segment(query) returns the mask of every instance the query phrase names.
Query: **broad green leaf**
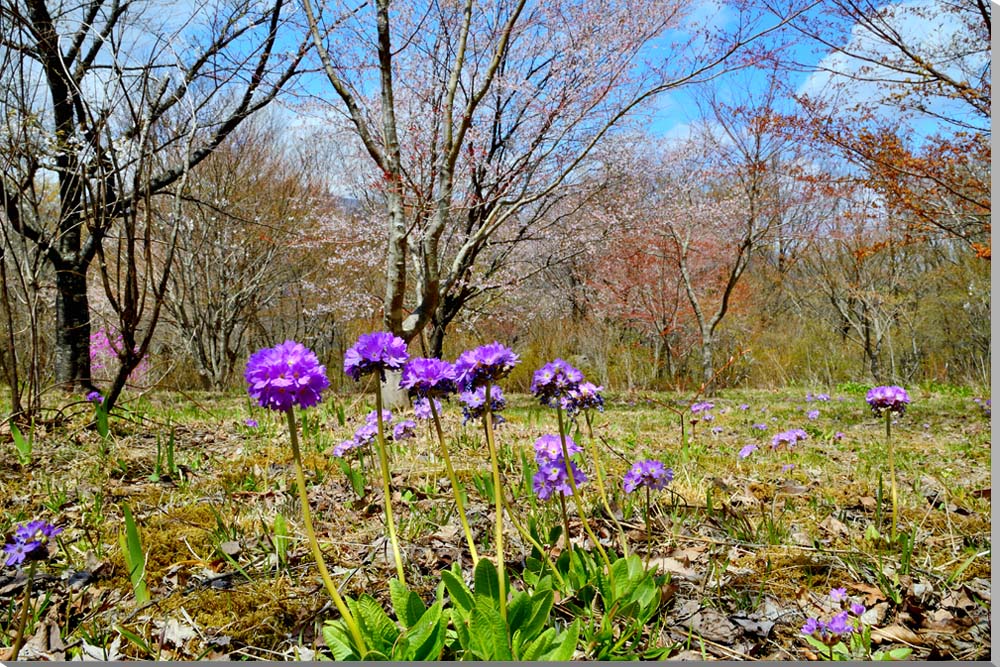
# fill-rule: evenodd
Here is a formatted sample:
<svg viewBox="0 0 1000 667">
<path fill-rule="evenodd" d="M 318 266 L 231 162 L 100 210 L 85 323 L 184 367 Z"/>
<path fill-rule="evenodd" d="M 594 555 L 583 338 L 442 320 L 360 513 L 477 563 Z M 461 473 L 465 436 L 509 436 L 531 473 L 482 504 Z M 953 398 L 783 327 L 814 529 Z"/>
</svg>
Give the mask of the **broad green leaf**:
<svg viewBox="0 0 1000 667">
<path fill-rule="evenodd" d="M 426 608 L 418 594 L 410 590 L 401 582 L 397 579 L 391 579 L 389 583 L 390 595 L 394 611 L 401 625 L 405 628 L 413 626 L 425 612 Z"/>
<path fill-rule="evenodd" d="M 531 601 L 527 593 L 521 591 L 517 591 L 512 595 L 507 608 L 507 623 L 509 631 L 512 633 L 516 630 L 520 629 L 529 618 L 532 610 Z"/>
<path fill-rule="evenodd" d="M 459 576 L 446 570 L 442 572 L 442 579 L 453 603 L 459 608 L 463 610 L 466 616 L 472 610 L 475 604 L 472 594 Z"/>
<path fill-rule="evenodd" d="M 554 593 L 550 590 L 536 592 L 532 599 L 532 613 L 529 619 L 519 628 L 527 639 L 532 639 L 540 633 L 548 621 L 549 617 L 554 601 Z"/>
<path fill-rule="evenodd" d="M 481 558 L 476 567 L 474 575 L 474 594 L 477 600 L 482 599 L 487 599 L 492 601 L 494 608 L 499 609 L 500 592 L 499 587 L 499 580 L 497 570 L 493 563 L 488 558 Z"/>
<path fill-rule="evenodd" d="M 441 606 L 436 603 L 426 610 L 410 629 L 403 634 L 398 645 L 399 650 L 394 652 L 394 659 L 412 661 L 422 661 L 439 659 L 444 644 L 447 623 L 443 621 L 442 616 Z"/>
<path fill-rule="evenodd" d="M 528 645 L 520 659 L 527 662 L 539 660 L 541 655 L 547 651 L 552 643 L 556 636 L 556 629 L 549 627 L 546 630 Z"/>
<path fill-rule="evenodd" d="M 470 616 L 469 635 L 469 650 L 478 658 L 482 660 L 513 660 L 508 643 L 506 625 L 497 610 L 493 606 L 493 601 L 486 598 L 479 598 Z"/>
<path fill-rule="evenodd" d="M 557 646 L 544 654 L 539 658 L 542 660 L 547 660 L 564 662 L 569 660 L 573 657 L 579 637 L 580 627 L 580 622 L 577 618 L 560 637 Z"/>
<path fill-rule="evenodd" d="M 382 652 L 388 652 L 394 644 L 400 633 L 399 629 L 374 598 L 364 593 L 359 599 L 357 606 L 359 613 L 358 621 L 362 627 L 362 631 L 369 649 Z"/>
<path fill-rule="evenodd" d="M 353 660 L 358 660 L 360 657 L 357 652 L 352 646 L 351 636 L 341 620 L 326 622 L 321 630 L 326 644 L 336 660 L 340 661 Z"/>
</svg>

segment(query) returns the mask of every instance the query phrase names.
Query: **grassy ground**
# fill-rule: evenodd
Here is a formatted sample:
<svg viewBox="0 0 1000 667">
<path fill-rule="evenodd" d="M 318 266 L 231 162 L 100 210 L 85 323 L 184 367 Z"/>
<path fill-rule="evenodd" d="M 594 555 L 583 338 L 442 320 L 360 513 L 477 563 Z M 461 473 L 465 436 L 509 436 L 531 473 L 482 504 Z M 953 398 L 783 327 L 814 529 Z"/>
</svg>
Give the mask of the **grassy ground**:
<svg viewBox="0 0 1000 667">
<path fill-rule="evenodd" d="M 689 442 L 683 446 L 679 414 L 690 402 L 665 394 L 609 395 L 605 412 L 595 415 L 594 435 L 609 486 L 611 510 L 624 527 L 629 548 L 670 577 L 659 613 L 642 638 L 647 648 L 664 647 L 669 657 L 784 660 L 818 657 L 798 632 L 806 618 L 828 612 L 827 593 L 838 586 L 866 605 L 875 643 L 882 648 L 911 646 L 914 659 L 987 659 L 990 646 L 990 422 L 972 396 L 912 390 L 912 408 L 893 427 L 899 494 L 899 539 L 892 544 L 885 426 L 867 411 L 862 387 L 833 390 L 831 401 L 805 401 L 805 392 L 726 392 L 715 399 L 714 421 L 684 426 Z M 105 440 L 87 426 L 94 413 L 86 403 L 65 409 L 59 426 L 34 427 L 30 460 L 10 442 L 0 447 L 0 532 L 22 521 L 43 518 L 64 528 L 50 562 L 40 568 L 21 658 L 89 655 L 124 658 L 221 659 L 310 657 L 324 648 L 316 627 L 335 615 L 304 542 L 284 422 L 238 397 L 157 394 L 131 400 Z M 386 601 L 394 566 L 384 535 L 381 486 L 369 460 L 351 465 L 367 470 L 365 490 L 355 490 L 331 452 L 335 444 L 350 437 L 372 407 L 357 396 L 332 396 L 304 416 L 303 437 L 310 500 L 328 565 L 348 596 L 366 592 Z M 446 477 L 426 424 L 420 423 L 417 439 L 394 446 L 393 498 L 410 584 L 430 597 L 441 569 L 456 561 L 471 569 Z M 498 432 L 508 490 L 521 521 L 547 527 L 561 524 L 557 504 L 537 501 L 531 492 L 532 443 L 539 435 L 556 431 L 554 414 L 525 396 L 513 396 Z M 488 460 L 481 432 L 450 405 L 444 417 L 479 550 L 491 556 L 491 507 L 484 500 Z M 624 495 L 620 482 L 633 460 L 658 457 L 675 471 L 670 487 L 652 496 L 649 535 L 645 530 L 642 493 Z M 120 543 L 125 505 L 136 515 L 151 601 L 137 605 Z M 26 572 L 0 568 L 0 647 L 13 644 Z M 599 502 L 590 457 L 582 461 L 591 481 L 584 488 L 590 521 L 607 549 L 621 553 L 617 530 Z M 771 449 L 772 435 L 791 428 L 804 428 L 810 437 L 792 448 Z M 516 573 L 530 548 L 510 528 L 506 560 Z M 581 535 L 581 523 L 570 505 L 573 537 Z M 737 452 L 752 442 L 759 448 L 743 460 Z M 584 424 L 574 435 L 581 444 L 589 440 Z M 593 657 L 584 641 L 576 657 Z"/>
</svg>

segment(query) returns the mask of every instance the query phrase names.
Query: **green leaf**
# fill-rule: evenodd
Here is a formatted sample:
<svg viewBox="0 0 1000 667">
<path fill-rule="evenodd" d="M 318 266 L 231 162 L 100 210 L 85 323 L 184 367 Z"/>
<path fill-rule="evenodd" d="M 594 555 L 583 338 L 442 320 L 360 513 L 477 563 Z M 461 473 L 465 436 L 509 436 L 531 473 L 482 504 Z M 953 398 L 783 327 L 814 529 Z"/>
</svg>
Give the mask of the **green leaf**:
<svg viewBox="0 0 1000 667">
<path fill-rule="evenodd" d="M 500 595 L 499 580 L 496 567 L 488 558 L 481 558 L 476 567 L 474 575 L 474 594 L 477 599 L 486 599 L 491 600 L 494 608 L 499 609 L 500 599 Z"/>
<path fill-rule="evenodd" d="M 482 660 L 513 660 L 508 642 L 506 626 L 498 610 L 493 607 L 493 601 L 487 598 L 480 597 L 470 616 L 469 635 L 469 650 L 478 658 Z"/>
<path fill-rule="evenodd" d="M 539 660 L 541 655 L 550 647 L 556 636 L 556 630 L 552 627 L 548 628 L 532 642 L 528 646 L 524 651 L 520 659 L 526 662 L 535 661 Z"/>
<path fill-rule="evenodd" d="M 443 622 L 441 606 L 436 603 L 421 615 L 411 628 L 402 635 L 393 656 L 395 660 L 416 661 L 439 660 L 446 634 L 447 623 Z"/>
<path fill-rule="evenodd" d="M 442 572 L 442 579 L 453 603 L 468 615 L 475 606 L 474 600 L 472 594 L 459 576 L 452 572 L 446 570 Z"/>
<path fill-rule="evenodd" d="M 142 604 L 149 601 L 150 597 L 145 580 L 145 567 L 146 561 L 136 523 L 128 505 L 123 503 L 122 509 L 125 523 L 125 534 L 120 537 L 123 554 L 138 604 Z"/>
<path fill-rule="evenodd" d="M 394 611 L 401 625 L 405 628 L 411 628 L 425 613 L 426 607 L 418 594 L 410 590 L 401 582 L 397 579 L 391 579 L 389 583 L 390 595 Z"/>
<path fill-rule="evenodd" d="M 573 622 L 561 636 L 558 645 L 554 648 L 540 656 L 539 660 L 548 660 L 564 662 L 569 660 L 573 657 L 579 637 L 580 627 L 579 618 Z"/>
<path fill-rule="evenodd" d="M 366 593 L 359 598 L 357 605 L 358 611 L 358 620 L 369 649 L 381 652 L 388 652 L 394 644 L 400 633 L 399 629 L 374 598 Z"/>
<path fill-rule="evenodd" d="M 335 659 L 339 661 L 354 660 L 360 660 L 360 655 L 353 645 L 353 641 L 350 634 L 342 620 L 335 621 L 327 621 L 322 628 L 322 634 L 326 644 Z"/>
<path fill-rule="evenodd" d="M 521 591 L 517 591 L 512 595 L 507 608 L 507 623 L 509 631 L 512 633 L 521 627 L 529 617 L 531 612 L 531 601 L 527 593 Z"/>
<path fill-rule="evenodd" d="M 109 434 L 108 417 L 107 411 L 103 407 L 98 406 L 95 412 L 97 433 L 104 439 L 107 439 Z"/>
<path fill-rule="evenodd" d="M 536 593 L 532 598 L 532 613 L 529 619 L 523 624 L 519 628 L 524 635 L 526 639 L 532 639 L 542 631 L 548 621 L 549 617 L 554 601 L 554 593 L 550 590 L 544 590 Z"/>
</svg>

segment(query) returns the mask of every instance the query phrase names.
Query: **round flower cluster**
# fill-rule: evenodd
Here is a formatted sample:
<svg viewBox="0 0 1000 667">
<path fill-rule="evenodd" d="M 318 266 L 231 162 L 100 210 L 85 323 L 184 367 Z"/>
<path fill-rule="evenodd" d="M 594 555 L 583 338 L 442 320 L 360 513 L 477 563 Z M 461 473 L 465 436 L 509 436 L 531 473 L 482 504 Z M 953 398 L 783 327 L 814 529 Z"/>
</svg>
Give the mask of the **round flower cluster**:
<svg viewBox="0 0 1000 667">
<path fill-rule="evenodd" d="M 344 441 L 334 447 L 333 452 L 334 457 L 343 457 L 348 451 L 369 445 L 374 444 L 378 431 L 377 421 L 378 417 L 377 411 L 371 411 L 366 417 L 366 423 L 356 429 L 353 439 Z M 387 439 L 398 441 L 414 437 L 416 424 L 411 420 L 404 420 L 394 425 L 391 434 L 387 434 Z M 393 420 L 393 414 L 388 410 L 382 410 L 383 422 L 387 427 Z"/>
<path fill-rule="evenodd" d="M 329 386 L 325 366 L 321 365 L 313 352 L 301 344 L 291 340 L 287 340 L 274 348 L 264 348 L 254 353 L 246 364 L 245 375 L 249 394 L 262 407 L 275 410 L 288 411 L 297 405 L 302 408 L 312 407 L 321 401 L 321 392 Z"/>
<path fill-rule="evenodd" d="M 561 459 L 563 455 L 561 439 L 558 435 L 548 434 L 539 437 L 534 444 L 536 463 Z M 583 452 L 582 447 L 577 444 L 568 434 L 565 438 L 567 451 L 570 456 Z"/>
<path fill-rule="evenodd" d="M 48 556 L 47 544 L 57 535 L 62 532 L 63 529 L 39 520 L 19 524 L 16 528 L 13 535 L 8 537 L 2 551 L 7 555 L 5 563 L 8 566 L 17 566 L 28 560 L 34 561 L 45 560 Z"/>
<path fill-rule="evenodd" d="M 623 481 L 623 486 L 626 493 L 631 493 L 643 485 L 652 490 L 660 490 L 673 480 L 673 469 L 666 468 L 661 461 L 649 459 L 636 462 L 625 475 Z"/>
<path fill-rule="evenodd" d="M 592 409 L 603 412 L 604 406 L 604 400 L 601 394 L 603 387 L 597 386 L 590 382 L 584 381 L 579 384 L 576 388 L 570 390 L 561 399 L 562 408 L 567 411 L 570 415 Z"/>
<path fill-rule="evenodd" d="M 772 448 L 776 448 L 784 444 L 791 448 L 800 441 L 808 438 L 808 434 L 803 429 L 792 429 L 776 434 L 772 439 Z"/>
<path fill-rule="evenodd" d="M 474 349 L 465 351 L 459 356 L 454 365 L 456 386 L 463 391 L 469 391 L 484 385 L 488 382 L 492 383 L 507 376 L 510 372 L 519 362 L 519 357 L 512 351 L 498 342 L 494 342 Z"/>
<path fill-rule="evenodd" d="M 708 402 L 697 402 L 691 405 L 691 411 L 692 415 L 690 420 L 693 425 L 699 421 L 712 421 L 714 418 L 710 411 L 715 407 L 714 403 Z"/>
<path fill-rule="evenodd" d="M 551 407 L 561 406 L 561 399 L 572 391 L 578 388 L 583 379 L 583 375 L 580 371 L 561 359 L 557 358 L 536 371 L 533 376 L 530 390 L 540 401 L 544 405 Z"/>
<path fill-rule="evenodd" d="M 86 395 L 86 401 L 94 403 L 99 405 L 103 403 L 104 398 L 100 392 L 95 390 L 90 392 Z"/>
<path fill-rule="evenodd" d="M 879 386 L 869 390 L 866 396 L 866 400 L 876 417 L 880 416 L 885 411 L 901 414 L 905 412 L 906 407 L 910 402 L 910 398 L 906 390 L 901 387 L 892 385 L 894 386 Z"/>
<path fill-rule="evenodd" d="M 759 450 L 756 444 L 751 443 L 744 446 L 739 450 L 738 455 L 740 459 L 745 459 L 749 457 L 753 452 Z"/>
<path fill-rule="evenodd" d="M 473 390 L 463 392 L 458 396 L 462 403 L 463 417 L 463 425 L 473 420 L 481 419 L 485 413 L 485 386 L 481 386 Z M 490 411 L 493 417 L 493 424 L 504 423 L 504 418 L 497 413 L 506 408 L 506 401 L 500 386 L 492 386 L 490 390 Z"/>
<path fill-rule="evenodd" d="M 429 396 L 446 396 L 456 391 L 455 378 L 455 367 L 441 358 L 412 358 L 403 369 L 400 383 L 400 387 L 407 390 L 410 395 L 425 398 Z"/>
<path fill-rule="evenodd" d="M 354 345 L 346 351 L 344 358 L 344 372 L 353 379 L 357 381 L 364 375 L 377 371 L 382 379 L 386 370 L 401 370 L 409 357 L 406 348 L 406 343 L 402 339 L 387 332 L 374 332 L 367 334 L 362 334 Z"/>
</svg>

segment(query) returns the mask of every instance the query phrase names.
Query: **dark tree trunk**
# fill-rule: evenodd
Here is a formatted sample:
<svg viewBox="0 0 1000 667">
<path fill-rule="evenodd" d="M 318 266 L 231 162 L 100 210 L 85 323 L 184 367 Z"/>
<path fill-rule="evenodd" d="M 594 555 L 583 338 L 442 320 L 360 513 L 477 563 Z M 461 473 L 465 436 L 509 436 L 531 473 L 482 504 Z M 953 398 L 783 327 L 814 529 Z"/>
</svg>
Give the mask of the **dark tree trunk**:
<svg viewBox="0 0 1000 667">
<path fill-rule="evenodd" d="M 73 266 L 61 266 L 56 268 L 56 322 L 55 367 L 56 382 L 66 391 L 84 390 L 89 391 L 95 389 L 91 378 L 90 347 L 91 325 L 89 314 L 89 304 L 85 271 Z"/>
</svg>

